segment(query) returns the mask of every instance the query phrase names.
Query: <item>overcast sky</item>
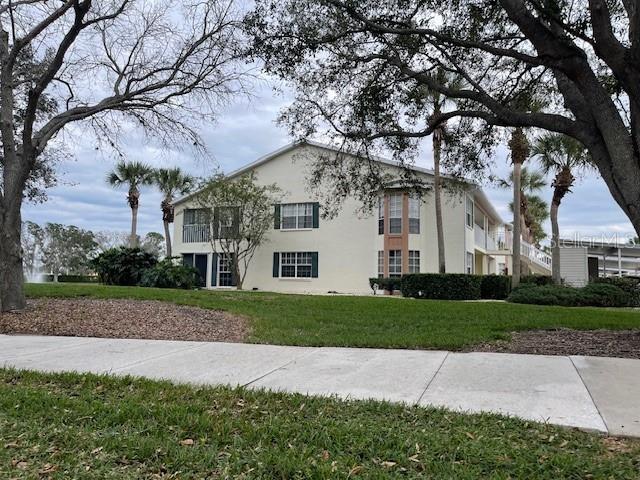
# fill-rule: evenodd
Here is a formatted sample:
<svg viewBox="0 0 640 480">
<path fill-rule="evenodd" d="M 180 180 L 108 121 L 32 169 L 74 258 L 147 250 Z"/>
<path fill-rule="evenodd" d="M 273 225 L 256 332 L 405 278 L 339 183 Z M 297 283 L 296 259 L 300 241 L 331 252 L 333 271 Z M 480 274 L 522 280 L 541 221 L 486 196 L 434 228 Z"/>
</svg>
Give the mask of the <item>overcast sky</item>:
<svg viewBox="0 0 640 480">
<path fill-rule="evenodd" d="M 208 162 L 196 159 L 188 152 L 168 152 L 159 149 L 134 132 L 124 137 L 123 150 L 128 160 L 141 160 L 156 166 L 177 166 L 197 176 L 209 176 L 217 167 L 227 173 L 290 142 L 286 132 L 275 124 L 277 114 L 290 100 L 272 92 L 267 85 L 257 89 L 255 98 L 250 102 L 240 102 L 222 113 L 217 123 L 206 127 L 201 132 L 208 148 L 216 160 Z M 130 226 L 130 211 L 126 202 L 126 191 L 113 189 L 104 182 L 107 172 L 114 167 L 116 159 L 96 147 L 96 143 L 89 135 L 83 135 L 82 126 L 76 126 L 63 138 L 74 158 L 59 165 L 60 185 L 49 191 L 49 200 L 43 204 L 24 206 L 23 219 L 39 223 L 52 222 L 71 224 L 96 231 L 105 230 L 128 231 Z M 572 194 L 566 197 L 560 209 L 560 227 L 562 236 L 603 236 L 607 239 L 616 234 L 621 237 L 632 235 L 633 228 L 621 210 L 611 197 L 603 181 L 595 173 L 577 183 Z M 139 234 L 162 230 L 159 193 L 152 188 L 142 190 L 139 215 Z M 510 216 L 508 205 L 512 193 L 486 186 L 485 190 L 504 220 L 508 220 Z M 505 148 L 498 148 L 495 157 L 495 172 L 503 178 L 509 173 Z M 426 148 L 418 165 L 431 167 L 431 148 Z M 551 189 L 545 189 L 541 194 L 548 202 L 551 197 Z M 550 227 L 546 224 L 546 231 L 550 234 Z M 425 140 L 426 147 L 431 143 Z"/>
</svg>

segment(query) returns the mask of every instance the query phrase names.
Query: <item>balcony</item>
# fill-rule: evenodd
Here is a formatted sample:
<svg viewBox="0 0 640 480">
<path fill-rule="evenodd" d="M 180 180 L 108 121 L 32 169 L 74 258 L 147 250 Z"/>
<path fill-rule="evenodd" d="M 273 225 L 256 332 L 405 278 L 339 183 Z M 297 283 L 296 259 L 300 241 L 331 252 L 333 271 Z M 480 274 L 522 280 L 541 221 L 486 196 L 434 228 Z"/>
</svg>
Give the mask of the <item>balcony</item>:
<svg viewBox="0 0 640 480">
<path fill-rule="evenodd" d="M 209 232 L 209 224 L 194 224 L 192 225 L 184 225 L 182 235 L 182 243 L 201 243 L 208 242 L 210 237 Z"/>
<path fill-rule="evenodd" d="M 488 251 L 494 251 L 499 249 L 498 243 L 494 237 L 494 232 L 490 231 L 488 232 L 477 224 L 474 227 L 474 233 L 475 245 L 478 247 Z"/>
</svg>

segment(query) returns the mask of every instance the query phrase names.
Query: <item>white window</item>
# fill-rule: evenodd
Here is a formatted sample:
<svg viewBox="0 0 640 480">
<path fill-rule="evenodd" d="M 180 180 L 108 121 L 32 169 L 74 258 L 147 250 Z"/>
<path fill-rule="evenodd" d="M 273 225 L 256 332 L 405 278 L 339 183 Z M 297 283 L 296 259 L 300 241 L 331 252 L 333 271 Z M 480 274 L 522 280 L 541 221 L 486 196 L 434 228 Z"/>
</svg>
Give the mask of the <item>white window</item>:
<svg viewBox="0 0 640 480">
<path fill-rule="evenodd" d="M 389 233 L 394 234 L 398 234 L 402 233 L 402 217 L 403 193 L 394 193 L 389 195 Z"/>
<path fill-rule="evenodd" d="M 384 277 L 384 251 L 378 251 L 377 266 L 377 271 L 379 279 Z"/>
<path fill-rule="evenodd" d="M 473 253 L 467 251 L 466 256 L 466 261 L 465 270 L 467 274 L 473 274 L 474 272 L 474 262 L 475 264 L 474 258 L 475 258 Z"/>
<path fill-rule="evenodd" d="M 283 252 L 281 255 L 281 277 L 286 278 L 312 278 L 312 252 Z"/>
<path fill-rule="evenodd" d="M 402 250 L 389 250 L 389 277 L 400 277 L 402 274 Z"/>
<path fill-rule="evenodd" d="M 281 229 L 309 229 L 313 227 L 313 203 L 297 203 L 295 204 L 283 204 L 281 207 Z"/>
<path fill-rule="evenodd" d="M 465 210 L 466 216 L 465 214 L 466 220 L 466 226 L 470 228 L 473 228 L 474 220 L 474 203 L 470 196 L 466 196 L 466 200 L 465 204 L 466 206 Z"/>
<path fill-rule="evenodd" d="M 384 234 L 384 197 L 379 197 L 378 202 L 378 233 L 380 234 Z"/>
<path fill-rule="evenodd" d="M 410 250 L 408 258 L 408 269 L 409 273 L 420 273 L 420 251 L 414 250 Z"/>
<path fill-rule="evenodd" d="M 420 234 L 420 208 L 421 198 L 412 196 L 409 199 L 409 233 L 414 234 Z"/>
<path fill-rule="evenodd" d="M 218 262 L 219 286 L 233 286 L 232 263 L 232 254 L 226 253 L 221 253 L 218 257 Z"/>
</svg>

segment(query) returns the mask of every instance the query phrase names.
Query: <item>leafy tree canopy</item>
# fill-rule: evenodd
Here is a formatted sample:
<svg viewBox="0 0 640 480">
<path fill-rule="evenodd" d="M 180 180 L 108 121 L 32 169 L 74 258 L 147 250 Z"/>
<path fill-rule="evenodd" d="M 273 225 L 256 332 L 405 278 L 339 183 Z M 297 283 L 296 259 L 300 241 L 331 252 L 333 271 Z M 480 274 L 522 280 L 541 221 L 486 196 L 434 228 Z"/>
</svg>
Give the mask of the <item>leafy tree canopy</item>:
<svg viewBox="0 0 640 480">
<path fill-rule="evenodd" d="M 587 148 L 615 200 L 640 232 L 640 10 L 635 2 L 624 0 L 554 1 L 516 0 L 358 0 L 258 0 L 255 11 L 247 17 L 248 30 L 254 36 L 254 54 L 264 60 L 267 71 L 289 82 L 295 89 L 296 101 L 281 117 L 298 137 L 328 132 L 350 148 L 363 153 L 384 147 L 392 149 L 400 160 L 412 157 L 419 137 L 430 135 L 442 122 L 457 118 L 448 158 L 463 173 L 481 172 L 486 165 L 486 155 L 500 138 L 495 127 L 529 127 L 561 133 L 576 139 Z M 421 95 L 415 95 L 424 87 L 440 92 L 456 104 L 427 119 Z M 460 79 L 454 87 L 442 83 L 436 73 L 441 69 Z"/>
</svg>

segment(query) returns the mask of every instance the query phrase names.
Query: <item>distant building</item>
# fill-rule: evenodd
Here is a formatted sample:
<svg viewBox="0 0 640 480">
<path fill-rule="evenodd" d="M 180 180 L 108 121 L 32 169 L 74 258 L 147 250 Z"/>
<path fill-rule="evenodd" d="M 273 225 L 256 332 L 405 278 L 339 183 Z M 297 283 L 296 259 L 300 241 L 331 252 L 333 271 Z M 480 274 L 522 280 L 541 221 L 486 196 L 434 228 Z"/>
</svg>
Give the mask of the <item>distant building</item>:
<svg viewBox="0 0 640 480">
<path fill-rule="evenodd" d="M 561 240 L 560 260 L 561 276 L 568 285 L 581 286 L 598 277 L 621 276 L 640 276 L 640 246 L 634 245 L 586 240 Z"/>
</svg>

